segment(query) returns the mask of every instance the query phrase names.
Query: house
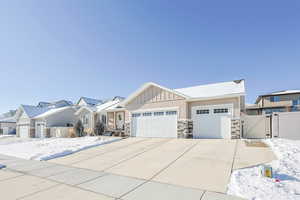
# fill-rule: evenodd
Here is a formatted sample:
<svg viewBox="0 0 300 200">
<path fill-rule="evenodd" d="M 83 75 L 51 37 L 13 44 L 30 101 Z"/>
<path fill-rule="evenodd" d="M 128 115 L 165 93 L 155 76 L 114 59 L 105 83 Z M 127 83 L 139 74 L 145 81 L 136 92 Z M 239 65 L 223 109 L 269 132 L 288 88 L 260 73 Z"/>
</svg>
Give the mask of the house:
<svg viewBox="0 0 300 200">
<path fill-rule="evenodd" d="M 84 131 L 88 133 L 89 132 L 94 132 L 94 130 L 98 122 L 102 122 L 106 127 L 107 125 L 107 110 L 113 108 L 119 104 L 124 98 L 118 96 L 114 98 L 103 103 L 101 101 L 99 104 L 95 105 L 88 104 L 88 105 L 81 106 L 80 109 L 74 114 L 81 120 L 84 127 Z"/>
<path fill-rule="evenodd" d="M 125 120 L 124 124 L 125 134 L 135 137 L 155 137 L 178 138 L 186 138 L 190 137 L 197 138 L 240 138 L 240 117 L 245 109 L 245 91 L 244 80 L 233 81 L 177 89 L 171 89 L 152 82 L 143 85 L 116 107 L 107 111 L 108 121 L 109 128 L 117 128 L 119 121 L 123 115 Z"/>
<path fill-rule="evenodd" d="M 64 127 L 73 126 L 78 119 L 75 115 L 76 110 L 74 106 L 67 106 L 59 107 L 61 106 L 56 107 L 52 104 L 48 106 L 41 106 L 21 105 L 16 114 L 16 124 L 17 136 L 24 138 L 32 137 L 41 138 L 48 137 L 49 135 L 47 129 L 51 127 Z"/>
<path fill-rule="evenodd" d="M 39 102 L 37 106 L 38 107 L 42 107 L 57 108 L 67 106 L 71 106 L 74 104 L 70 101 L 64 100 L 58 100 L 60 101 L 50 102 Z"/>
<path fill-rule="evenodd" d="M 15 134 L 16 132 L 16 120 L 14 116 L 11 117 L 3 118 L 0 119 L 0 135 Z"/>
<path fill-rule="evenodd" d="M 15 116 L 16 110 L 11 110 L 8 112 L 4 113 L 0 115 L 0 135 L 15 134 L 16 132 L 16 121 Z"/>
<path fill-rule="evenodd" d="M 102 104 L 103 103 L 102 100 L 94 99 L 93 98 L 81 97 L 77 103 L 78 106 L 95 106 L 99 104 Z"/>
<path fill-rule="evenodd" d="M 300 90 L 284 90 L 286 91 L 282 91 L 270 93 L 262 95 L 259 96 L 256 101 L 255 104 L 246 106 L 246 111 L 248 115 L 272 114 L 274 112 L 287 112 L 300 111 Z"/>
</svg>

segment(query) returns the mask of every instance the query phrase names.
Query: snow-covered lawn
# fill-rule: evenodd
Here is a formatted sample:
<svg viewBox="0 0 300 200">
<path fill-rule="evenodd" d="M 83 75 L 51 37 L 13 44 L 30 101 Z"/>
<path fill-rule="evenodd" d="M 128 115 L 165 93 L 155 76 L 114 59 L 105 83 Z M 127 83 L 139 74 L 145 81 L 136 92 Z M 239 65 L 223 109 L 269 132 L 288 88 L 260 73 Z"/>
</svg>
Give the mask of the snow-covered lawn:
<svg viewBox="0 0 300 200">
<path fill-rule="evenodd" d="M 40 160 L 47 160 L 71 154 L 84 149 L 109 143 L 119 140 L 121 138 L 111 137 L 90 137 L 86 137 L 72 138 L 57 138 L 35 139 L 25 139 L 13 137 L 5 138 L 0 138 L 0 154 L 8 155 L 25 159 Z"/>
<path fill-rule="evenodd" d="M 279 159 L 268 164 L 268 165 L 272 166 L 274 178 L 272 179 L 260 176 L 260 166 L 249 168 L 237 170 L 233 172 L 230 183 L 228 186 L 228 194 L 239 196 L 247 199 L 254 200 L 300 200 L 300 141 L 283 139 L 271 139 L 267 140 L 264 140 L 272 149 L 278 158 Z"/>
<path fill-rule="evenodd" d="M 0 135 L 0 138 L 13 137 L 15 136 L 13 135 Z"/>
</svg>

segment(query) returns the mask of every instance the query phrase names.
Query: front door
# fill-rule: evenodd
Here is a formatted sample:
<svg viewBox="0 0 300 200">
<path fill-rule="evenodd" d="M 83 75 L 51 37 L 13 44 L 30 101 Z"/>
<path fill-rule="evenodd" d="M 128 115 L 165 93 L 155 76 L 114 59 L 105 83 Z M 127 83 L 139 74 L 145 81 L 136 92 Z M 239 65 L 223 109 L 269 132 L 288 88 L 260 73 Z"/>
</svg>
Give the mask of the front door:
<svg viewBox="0 0 300 200">
<path fill-rule="evenodd" d="M 36 128 L 36 138 L 44 138 L 45 136 L 45 124 L 43 123 L 37 123 Z"/>
<path fill-rule="evenodd" d="M 124 112 L 118 112 L 116 115 L 116 128 L 119 130 L 123 130 L 124 128 L 124 121 L 125 115 L 124 117 Z"/>
</svg>

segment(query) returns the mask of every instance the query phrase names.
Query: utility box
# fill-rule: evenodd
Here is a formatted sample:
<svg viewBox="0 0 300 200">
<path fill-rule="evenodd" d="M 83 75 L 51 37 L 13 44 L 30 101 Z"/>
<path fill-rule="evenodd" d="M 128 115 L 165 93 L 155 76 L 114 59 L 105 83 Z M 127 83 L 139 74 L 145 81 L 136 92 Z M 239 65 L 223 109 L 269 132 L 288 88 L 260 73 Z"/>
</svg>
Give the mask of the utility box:
<svg viewBox="0 0 300 200">
<path fill-rule="evenodd" d="M 273 178 L 273 174 L 272 167 L 270 166 L 264 165 L 262 166 L 261 167 L 261 175 L 265 177 L 272 178 Z"/>
</svg>

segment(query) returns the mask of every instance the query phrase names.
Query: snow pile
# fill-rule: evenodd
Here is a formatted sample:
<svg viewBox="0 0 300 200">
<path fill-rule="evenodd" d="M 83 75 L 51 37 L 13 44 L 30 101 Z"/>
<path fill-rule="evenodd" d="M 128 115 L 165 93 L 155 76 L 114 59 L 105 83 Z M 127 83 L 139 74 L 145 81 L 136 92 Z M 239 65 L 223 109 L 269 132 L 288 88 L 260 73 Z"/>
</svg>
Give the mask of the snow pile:
<svg viewBox="0 0 300 200">
<path fill-rule="evenodd" d="M 236 170 L 232 173 L 230 185 L 229 183 L 228 188 L 228 194 L 239 196 L 247 199 L 254 200 L 300 200 L 300 141 L 296 141 L 284 139 L 273 139 L 269 140 L 264 140 L 272 149 L 278 158 L 279 159 L 268 164 L 272 166 L 274 178 L 272 179 L 260 176 L 260 166 L 249 168 L 244 169 Z"/>
<path fill-rule="evenodd" d="M 60 157 L 74 153 L 84 149 L 110 143 L 115 141 L 120 140 L 120 138 L 100 137 L 90 137 L 86 137 L 72 138 L 53 138 L 39 139 L 19 140 L 3 142 L 0 142 L 0 154 L 17 157 L 25 159 L 40 160 L 49 160 L 55 158 Z"/>
<path fill-rule="evenodd" d="M 0 135 L 0 140 L 1 138 L 14 137 L 14 135 Z"/>
</svg>

